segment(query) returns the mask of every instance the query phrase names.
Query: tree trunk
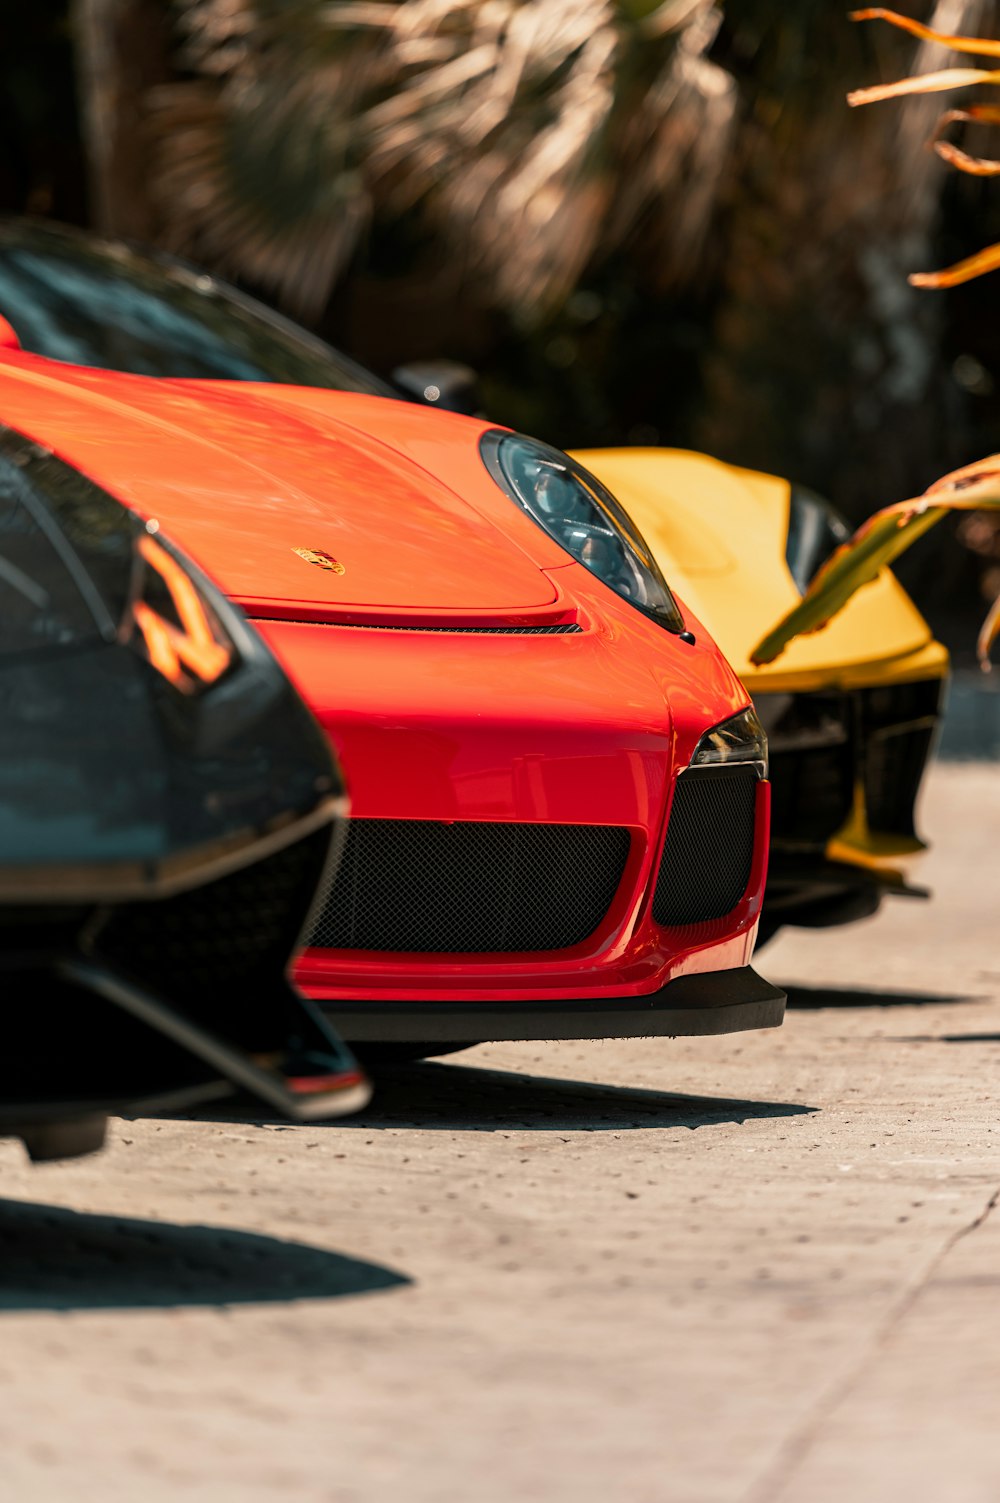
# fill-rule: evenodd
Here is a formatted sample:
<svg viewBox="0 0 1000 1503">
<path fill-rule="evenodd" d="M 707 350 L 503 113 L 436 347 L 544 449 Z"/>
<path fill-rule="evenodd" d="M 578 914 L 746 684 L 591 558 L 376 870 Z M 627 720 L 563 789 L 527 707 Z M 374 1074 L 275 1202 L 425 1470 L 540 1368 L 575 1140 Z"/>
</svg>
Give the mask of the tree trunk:
<svg viewBox="0 0 1000 1503">
<path fill-rule="evenodd" d="M 943 49 L 919 48 L 897 34 L 846 25 L 841 8 L 820 0 L 803 0 L 774 27 L 772 0 L 757 0 L 742 10 L 738 36 L 753 69 L 754 111 L 740 135 L 740 158 L 723 227 L 726 250 L 711 349 L 705 368 L 707 399 L 694 439 L 698 446 L 749 466 L 782 471 L 831 495 L 855 522 L 891 498 L 914 494 L 941 473 L 967 460 L 961 433 L 962 397 L 941 357 L 949 309 L 946 298 L 909 287 L 906 274 L 937 265 L 934 241 L 945 170 L 923 147 L 947 96 L 851 111 L 843 100 L 846 87 L 947 65 L 955 60 Z M 974 28 L 994 12 L 983 0 L 939 0 L 931 19 L 950 28 Z"/>
<path fill-rule="evenodd" d="M 160 0 L 73 0 L 72 12 L 84 138 L 87 157 L 91 223 L 103 233 L 148 241 L 155 238 L 158 220 L 147 188 L 149 144 L 144 102 L 147 91 L 169 78 L 169 31 L 167 10 Z"/>
</svg>

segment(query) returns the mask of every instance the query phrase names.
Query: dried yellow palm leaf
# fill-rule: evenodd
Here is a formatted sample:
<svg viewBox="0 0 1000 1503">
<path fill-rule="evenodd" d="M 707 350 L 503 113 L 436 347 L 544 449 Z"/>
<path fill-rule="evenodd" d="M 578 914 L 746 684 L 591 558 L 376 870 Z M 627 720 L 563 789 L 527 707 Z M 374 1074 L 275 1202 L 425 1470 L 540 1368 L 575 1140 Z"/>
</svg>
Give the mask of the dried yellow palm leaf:
<svg viewBox="0 0 1000 1503">
<path fill-rule="evenodd" d="M 949 504 L 966 509 L 975 509 L 985 505 L 990 509 L 1000 508 L 1000 452 L 948 473 L 933 483 L 923 495 L 937 500 L 946 498 Z M 905 506 L 919 503 L 901 503 Z"/>
<path fill-rule="evenodd" d="M 964 109 L 954 109 L 944 112 L 938 121 L 930 143 L 941 158 L 957 170 L 976 176 L 991 176 L 1000 175 L 1000 160 L 974 156 L 948 141 L 940 139 L 944 130 L 955 123 L 979 123 L 1000 124 L 1000 107 L 981 106 Z"/>
<path fill-rule="evenodd" d="M 936 152 L 942 159 L 955 169 L 971 175 L 984 177 L 1000 175 L 1000 160 L 973 156 L 952 143 L 944 141 L 937 141 L 932 144 Z"/>
<path fill-rule="evenodd" d="M 802 599 L 754 648 L 750 661 L 758 665 L 774 661 L 794 637 L 822 630 L 844 607 L 859 588 L 870 582 L 949 512 L 957 510 L 1000 510 L 1000 455 L 994 455 L 942 477 L 921 496 L 883 509 L 868 519 L 847 542 L 838 549 L 816 575 Z M 1000 610 L 994 605 L 980 634 L 978 647 L 981 665 L 988 670 L 988 650 L 1000 632 Z"/>
<path fill-rule="evenodd" d="M 924 94 L 975 83 L 1000 83 L 1000 72 L 952 69 L 901 80 L 894 84 L 856 91 L 848 95 L 848 104 L 857 105 L 908 94 Z M 1000 175 L 1000 161 L 975 157 L 949 142 L 935 139 L 942 130 L 955 121 L 975 121 L 981 123 L 1000 123 L 1000 109 L 989 106 L 973 106 L 966 110 L 949 110 L 941 116 L 931 143 L 938 155 L 956 169 L 972 175 L 985 176 Z M 908 279 L 911 285 L 925 289 L 944 289 L 956 286 L 1000 268 L 1000 245 L 992 245 L 952 266 L 937 272 L 911 274 Z"/>
<path fill-rule="evenodd" d="M 908 279 L 911 285 L 922 288 L 940 290 L 957 286 L 1000 268 L 1000 243 L 996 243 L 949 267 L 937 272 L 911 274 Z"/>
<path fill-rule="evenodd" d="M 773 662 L 795 636 L 821 630 L 846 604 L 852 596 L 950 511 L 1000 511 L 1000 454 L 944 476 L 921 497 L 882 510 L 869 519 L 821 568 L 800 602 L 756 647 L 750 658 L 755 663 Z M 978 84 L 1000 85 L 1000 71 L 953 68 L 903 79 L 892 84 L 853 91 L 847 101 L 853 106 L 909 95 L 925 95 Z M 1000 107 L 974 104 L 965 109 L 951 109 L 941 115 L 930 142 L 937 154 L 956 169 L 975 176 L 1000 176 L 1000 160 L 974 156 L 940 136 L 953 123 L 1000 124 Z M 851 13 L 854 21 L 882 19 L 926 41 L 978 56 L 1000 58 L 1000 41 L 979 39 L 942 32 L 882 7 L 871 7 Z M 942 289 L 958 285 L 1000 268 L 1000 244 L 995 244 L 940 272 L 913 274 L 907 280 L 916 287 Z M 1000 599 L 997 595 L 978 635 L 977 653 L 984 672 L 990 669 L 989 653 L 1000 632 Z"/>
<path fill-rule="evenodd" d="M 935 134 L 951 123 L 960 122 L 1000 125 L 1000 106 L 980 104 L 972 104 L 959 109 L 949 110 L 943 113 L 938 122 Z"/>
<path fill-rule="evenodd" d="M 979 84 L 1000 85 L 1000 71 L 965 68 L 952 68 L 909 77 L 888 84 L 869 87 L 848 92 L 847 103 L 853 107 L 909 95 L 918 95 L 944 92 Z"/>
<path fill-rule="evenodd" d="M 868 7 L 850 13 L 850 19 L 857 21 L 881 19 L 923 40 L 973 55 L 992 57 L 1000 57 L 1000 41 L 975 38 L 942 32 L 930 27 L 890 9 L 882 7 Z"/>
<path fill-rule="evenodd" d="M 982 669 L 987 672 L 991 670 L 990 652 L 993 645 L 1000 633 L 1000 594 L 994 600 L 980 631 L 977 641 L 977 655 Z"/>
</svg>

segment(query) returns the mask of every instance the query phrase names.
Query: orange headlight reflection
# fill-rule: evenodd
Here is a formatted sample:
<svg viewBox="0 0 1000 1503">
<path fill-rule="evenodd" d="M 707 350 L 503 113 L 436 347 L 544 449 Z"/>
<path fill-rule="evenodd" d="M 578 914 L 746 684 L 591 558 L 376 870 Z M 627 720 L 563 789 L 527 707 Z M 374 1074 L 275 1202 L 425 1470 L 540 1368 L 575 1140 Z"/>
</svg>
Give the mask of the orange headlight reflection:
<svg viewBox="0 0 1000 1503">
<path fill-rule="evenodd" d="M 212 684 L 228 669 L 233 659 L 233 648 L 220 637 L 195 586 L 180 564 L 152 537 L 143 536 L 136 545 L 148 567 L 158 574 L 166 588 L 180 626 L 167 620 L 145 601 L 135 601 L 132 615 L 143 638 L 150 663 L 179 690 L 189 693 Z"/>
</svg>

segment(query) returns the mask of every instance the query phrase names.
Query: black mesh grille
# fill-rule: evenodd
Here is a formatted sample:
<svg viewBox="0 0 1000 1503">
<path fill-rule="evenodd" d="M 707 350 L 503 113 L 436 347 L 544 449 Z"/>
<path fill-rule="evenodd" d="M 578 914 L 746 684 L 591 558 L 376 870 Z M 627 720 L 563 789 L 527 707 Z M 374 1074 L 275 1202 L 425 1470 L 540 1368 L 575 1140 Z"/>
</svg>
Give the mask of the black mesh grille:
<svg viewBox="0 0 1000 1503">
<path fill-rule="evenodd" d="M 330 843 L 330 831 L 323 829 L 251 865 L 212 882 L 164 900 L 123 904 L 115 909 L 98 937 L 101 955 L 186 1003 L 228 993 L 245 999 L 247 988 L 282 975 L 323 871 Z"/>
<path fill-rule="evenodd" d="M 664 926 L 683 926 L 716 920 L 731 912 L 743 895 L 750 877 L 753 854 L 757 772 L 751 767 L 689 769 L 678 778 L 653 903 L 653 919 Z"/>
<path fill-rule="evenodd" d="M 629 849 L 629 831 L 616 827 L 511 823 L 411 821 L 358 819 L 350 822 L 344 857 L 335 880 L 325 896 L 308 941 L 313 947 L 426 952 L 507 952 L 563 949 L 584 941 L 602 921 L 620 883 Z"/>
</svg>

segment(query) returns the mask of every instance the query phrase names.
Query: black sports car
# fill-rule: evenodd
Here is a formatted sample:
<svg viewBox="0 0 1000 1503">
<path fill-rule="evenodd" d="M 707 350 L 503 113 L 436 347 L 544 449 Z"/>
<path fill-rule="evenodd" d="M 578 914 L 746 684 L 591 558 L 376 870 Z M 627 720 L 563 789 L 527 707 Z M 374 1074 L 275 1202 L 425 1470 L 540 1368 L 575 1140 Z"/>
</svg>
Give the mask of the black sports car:
<svg viewBox="0 0 1000 1503">
<path fill-rule="evenodd" d="M 335 1116 L 365 1105 L 369 1087 L 346 1047 L 286 979 L 286 969 L 330 860 L 332 833 L 343 830 L 345 792 L 326 740 L 278 664 L 235 607 L 159 533 L 96 484 L 16 431 L 0 427 L 0 966 L 5 977 L 4 1051 L 0 1059 L 0 1133 L 21 1137 L 33 1159 L 72 1155 L 100 1147 L 107 1115 L 156 1106 L 187 1106 L 241 1087 L 292 1119 Z"/>
</svg>

